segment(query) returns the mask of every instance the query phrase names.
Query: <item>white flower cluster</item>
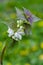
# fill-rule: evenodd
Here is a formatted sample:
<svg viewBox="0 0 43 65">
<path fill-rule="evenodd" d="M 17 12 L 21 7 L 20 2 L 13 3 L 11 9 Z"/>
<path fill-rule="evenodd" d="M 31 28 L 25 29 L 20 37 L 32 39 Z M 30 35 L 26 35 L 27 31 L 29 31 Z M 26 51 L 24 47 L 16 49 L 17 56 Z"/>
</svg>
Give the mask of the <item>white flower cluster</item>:
<svg viewBox="0 0 43 65">
<path fill-rule="evenodd" d="M 9 37 L 12 37 L 12 39 L 17 40 L 17 41 L 22 39 L 22 36 L 26 35 L 25 34 L 23 28 L 23 26 L 20 26 L 18 30 L 15 32 L 9 27 L 7 32 Z M 17 22 L 19 22 L 18 20 Z"/>
<path fill-rule="evenodd" d="M 23 22 L 22 20 L 17 20 L 17 27 L 20 27 Z"/>
</svg>

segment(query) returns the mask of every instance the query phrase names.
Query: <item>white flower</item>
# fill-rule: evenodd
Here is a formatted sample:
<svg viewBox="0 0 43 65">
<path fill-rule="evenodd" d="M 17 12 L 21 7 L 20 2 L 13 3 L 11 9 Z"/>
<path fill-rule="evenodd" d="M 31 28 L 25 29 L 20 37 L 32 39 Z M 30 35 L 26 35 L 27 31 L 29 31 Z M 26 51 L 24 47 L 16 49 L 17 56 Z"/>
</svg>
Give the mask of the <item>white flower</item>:
<svg viewBox="0 0 43 65">
<path fill-rule="evenodd" d="M 22 36 L 18 33 L 17 32 L 14 34 L 15 35 L 11 37 L 16 40 L 21 40 L 22 38 Z"/>
<path fill-rule="evenodd" d="M 17 32 L 19 33 L 17 34 L 24 35 L 25 35 L 23 28 L 23 26 L 20 26 L 20 27 Z"/>
<path fill-rule="evenodd" d="M 17 41 L 22 39 L 22 37 L 24 34 L 23 27 L 21 26 L 17 31 L 17 33 L 16 31 L 12 37 L 13 39 L 17 40 Z"/>
<path fill-rule="evenodd" d="M 18 32 L 18 34 L 22 35 L 26 35 L 25 34 L 24 32 Z"/>
<path fill-rule="evenodd" d="M 14 32 L 9 26 L 7 33 L 8 31 L 8 36 L 11 37 L 14 33 Z"/>
<path fill-rule="evenodd" d="M 22 25 L 17 31 L 18 32 L 13 33 L 15 32 L 9 27 L 7 33 L 8 31 L 8 35 L 10 38 L 11 36 L 13 40 L 14 39 L 18 41 L 19 40 L 21 40 L 23 35 L 24 35 L 23 29 Z"/>
<path fill-rule="evenodd" d="M 11 38 L 18 41 L 21 40 L 23 35 L 25 35 L 24 31 L 23 26 L 20 26 L 18 30 L 15 32 L 9 27 L 7 33 L 8 31 L 8 36 L 11 37 L 13 37 Z M 19 21 L 18 20 L 18 22 L 19 22 Z"/>
</svg>

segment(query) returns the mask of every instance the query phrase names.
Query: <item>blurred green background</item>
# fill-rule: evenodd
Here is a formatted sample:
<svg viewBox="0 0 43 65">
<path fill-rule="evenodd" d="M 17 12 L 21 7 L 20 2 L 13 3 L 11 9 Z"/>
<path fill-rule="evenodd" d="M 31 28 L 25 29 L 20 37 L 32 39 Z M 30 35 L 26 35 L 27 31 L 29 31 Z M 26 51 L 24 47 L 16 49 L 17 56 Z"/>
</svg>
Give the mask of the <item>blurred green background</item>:
<svg viewBox="0 0 43 65">
<path fill-rule="evenodd" d="M 1 58 L 1 53 L 3 48 L 5 45 L 6 44 L 7 44 L 7 48 L 5 52 L 3 61 L 3 65 L 43 65 L 43 0 L 0 0 L 0 56 Z M 24 37 L 23 40 L 20 41 L 15 43 L 14 41 L 13 43 L 13 40 L 9 38 L 8 38 L 7 34 L 6 30 L 7 32 L 7 25 L 3 24 L 3 22 L 9 22 L 7 23 L 14 21 L 15 15 L 14 10 L 15 12 L 15 8 L 13 7 L 17 7 L 21 9 L 23 8 L 21 7 L 24 7 L 28 9 L 35 15 L 42 19 L 41 21 L 33 23 L 32 26 L 31 31 L 32 29 L 32 35 L 28 37 Z"/>
</svg>

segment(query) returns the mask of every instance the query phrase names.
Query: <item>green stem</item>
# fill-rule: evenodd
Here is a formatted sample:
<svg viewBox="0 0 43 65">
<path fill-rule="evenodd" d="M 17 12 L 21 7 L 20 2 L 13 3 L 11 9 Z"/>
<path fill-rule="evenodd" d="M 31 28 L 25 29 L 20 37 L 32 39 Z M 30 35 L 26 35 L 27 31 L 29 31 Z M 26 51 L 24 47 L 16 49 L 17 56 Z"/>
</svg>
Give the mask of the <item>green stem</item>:
<svg viewBox="0 0 43 65">
<path fill-rule="evenodd" d="M 3 61 L 4 53 L 6 49 L 6 45 L 5 45 L 2 51 L 1 55 L 0 64 L 3 65 Z"/>
</svg>

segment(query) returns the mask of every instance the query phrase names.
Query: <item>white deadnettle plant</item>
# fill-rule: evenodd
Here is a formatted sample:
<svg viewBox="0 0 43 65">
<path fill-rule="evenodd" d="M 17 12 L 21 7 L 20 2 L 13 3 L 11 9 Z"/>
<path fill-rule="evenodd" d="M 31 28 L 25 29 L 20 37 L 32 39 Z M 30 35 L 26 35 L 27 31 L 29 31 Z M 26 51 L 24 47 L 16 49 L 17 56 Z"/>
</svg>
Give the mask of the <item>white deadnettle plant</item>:
<svg viewBox="0 0 43 65">
<path fill-rule="evenodd" d="M 13 31 L 15 30 L 13 30 L 9 27 L 7 32 L 9 37 L 13 37 L 11 38 L 17 41 L 22 39 L 22 35 L 23 37 L 25 35 L 23 26 L 20 26 L 21 22 L 22 24 L 21 20 L 18 20 L 17 23 L 18 26 L 19 24 L 19 27 L 17 31 L 15 32 Z"/>
<path fill-rule="evenodd" d="M 8 36 L 11 37 L 13 38 L 11 39 L 17 40 L 17 41 L 22 39 L 22 36 L 24 36 L 26 32 L 26 36 L 27 34 L 28 33 L 30 32 L 31 35 L 30 29 L 29 31 L 28 31 L 29 27 L 29 25 L 26 25 L 28 24 L 33 24 L 32 23 L 32 22 L 39 21 L 41 19 L 39 18 L 34 15 L 29 11 L 25 8 L 23 6 L 23 11 L 22 11 L 16 7 L 15 6 L 17 17 L 17 26 L 18 30 L 16 32 L 9 27 L 7 33 L 8 31 Z M 25 28 L 25 33 L 24 31 Z M 25 13 L 25 17 L 24 15 Z M 24 26 L 22 25 L 24 24 Z M 28 23 L 26 24 L 25 23 Z"/>
</svg>

